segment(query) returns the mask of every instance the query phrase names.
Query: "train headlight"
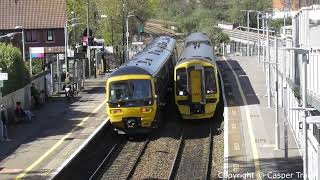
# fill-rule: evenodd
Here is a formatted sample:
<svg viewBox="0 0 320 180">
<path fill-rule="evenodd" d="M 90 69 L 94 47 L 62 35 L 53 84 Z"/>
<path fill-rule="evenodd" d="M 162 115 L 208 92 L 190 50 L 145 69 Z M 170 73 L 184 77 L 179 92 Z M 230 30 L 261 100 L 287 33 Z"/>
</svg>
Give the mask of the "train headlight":
<svg viewBox="0 0 320 180">
<path fill-rule="evenodd" d="M 122 112 L 121 109 L 111 109 L 110 112 L 110 114 L 118 114 Z"/>
<path fill-rule="evenodd" d="M 152 111 L 152 107 L 142 107 L 141 109 L 141 113 L 151 113 Z"/>
</svg>

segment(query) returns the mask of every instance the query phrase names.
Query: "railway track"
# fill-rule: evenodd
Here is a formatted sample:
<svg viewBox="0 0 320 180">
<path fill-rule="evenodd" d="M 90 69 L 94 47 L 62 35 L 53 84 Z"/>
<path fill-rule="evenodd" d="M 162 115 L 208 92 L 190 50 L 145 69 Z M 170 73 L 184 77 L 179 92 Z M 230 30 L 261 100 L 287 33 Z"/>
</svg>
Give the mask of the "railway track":
<svg viewBox="0 0 320 180">
<path fill-rule="evenodd" d="M 149 139 L 143 139 L 145 140 L 137 141 L 126 141 L 126 142 L 111 149 L 107 155 L 102 161 L 91 177 L 90 180 L 97 179 L 129 179 L 132 175 L 140 158 L 144 151 L 149 141 Z"/>
<path fill-rule="evenodd" d="M 211 120 L 206 122 L 202 122 L 188 123 L 184 124 L 180 139 L 179 145 L 171 170 L 167 179 L 210 179 L 211 160 L 212 144 L 212 133 Z"/>
</svg>

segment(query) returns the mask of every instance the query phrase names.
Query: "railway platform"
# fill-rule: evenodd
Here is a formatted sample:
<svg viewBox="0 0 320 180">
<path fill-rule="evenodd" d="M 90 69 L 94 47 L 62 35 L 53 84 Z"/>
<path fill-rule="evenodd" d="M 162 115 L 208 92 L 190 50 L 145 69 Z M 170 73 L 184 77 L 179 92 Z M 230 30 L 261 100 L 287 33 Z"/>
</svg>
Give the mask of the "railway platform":
<svg viewBox="0 0 320 180">
<path fill-rule="evenodd" d="M 227 178 L 236 179 L 301 179 L 303 170 L 302 158 L 299 147 L 289 125 L 285 127 L 284 122 L 283 109 L 279 107 L 280 148 L 276 150 L 275 141 L 275 134 L 276 130 L 275 125 L 276 120 L 275 115 L 275 107 L 274 102 L 269 109 L 266 94 L 266 85 L 265 72 L 263 72 L 263 65 L 257 63 L 256 56 L 247 57 L 235 56 L 223 57 L 218 63 L 221 71 L 224 84 L 225 96 L 225 100 L 228 104 L 225 104 L 224 120 L 225 124 L 225 160 L 224 173 L 221 172 L 219 176 Z"/>
<path fill-rule="evenodd" d="M 57 101 L 55 97 L 38 110 L 34 111 L 37 118 L 31 123 L 24 123 L 9 127 L 9 132 L 10 142 L 4 142 L 0 144 L 0 179 L 4 180 L 9 179 L 50 179 L 71 155 L 75 153 L 97 130 L 107 122 L 105 112 L 105 76 L 94 80 L 87 80 L 85 83 L 85 89 L 79 95 L 79 99 L 68 103 L 63 96 Z"/>
</svg>

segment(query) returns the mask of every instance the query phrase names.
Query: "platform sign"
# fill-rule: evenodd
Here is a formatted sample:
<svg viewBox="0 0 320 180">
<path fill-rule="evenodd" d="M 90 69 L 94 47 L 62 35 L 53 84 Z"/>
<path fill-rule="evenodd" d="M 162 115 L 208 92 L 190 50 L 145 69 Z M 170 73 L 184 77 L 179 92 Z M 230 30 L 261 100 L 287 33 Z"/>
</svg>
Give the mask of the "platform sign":
<svg viewBox="0 0 320 180">
<path fill-rule="evenodd" d="M 29 52 L 30 50 L 31 58 L 32 59 L 40 59 L 44 58 L 44 47 L 30 47 Z"/>
<path fill-rule="evenodd" d="M 0 81 L 7 80 L 8 80 L 8 73 L 0 73 Z"/>
</svg>

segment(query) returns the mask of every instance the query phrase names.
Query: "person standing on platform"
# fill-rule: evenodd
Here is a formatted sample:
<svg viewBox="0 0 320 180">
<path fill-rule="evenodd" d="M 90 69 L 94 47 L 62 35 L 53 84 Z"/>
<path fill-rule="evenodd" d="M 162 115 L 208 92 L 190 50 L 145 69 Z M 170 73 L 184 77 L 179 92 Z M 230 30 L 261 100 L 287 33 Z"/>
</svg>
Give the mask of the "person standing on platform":
<svg viewBox="0 0 320 180">
<path fill-rule="evenodd" d="M 1 141 L 11 141 L 8 137 L 8 126 L 7 128 L 8 123 L 5 112 L 5 107 L 2 103 L 1 108 L 1 118 L 0 118 L 2 122 L 2 136 Z"/>
</svg>

